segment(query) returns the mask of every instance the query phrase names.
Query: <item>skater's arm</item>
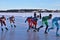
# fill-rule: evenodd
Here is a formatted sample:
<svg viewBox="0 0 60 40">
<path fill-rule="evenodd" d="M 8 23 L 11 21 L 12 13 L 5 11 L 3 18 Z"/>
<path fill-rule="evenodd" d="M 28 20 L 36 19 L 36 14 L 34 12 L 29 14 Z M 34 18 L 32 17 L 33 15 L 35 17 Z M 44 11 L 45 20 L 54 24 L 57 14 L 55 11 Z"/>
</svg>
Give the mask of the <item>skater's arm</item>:
<svg viewBox="0 0 60 40">
<path fill-rule="evenodd" d="M 14 16 L 14 20 L 15 22 L 15 18 Z"/>
<path fill-rule="evenodd" d="M 5 19 L 6 21 L 6 18 Z"/>
<path fill-rule="evenodd" d="M 25 20 L 25 24 L 26 22 L 28 20 Z"/>
<path fill-rule="evenodd" d="M 6 19 L 9 20 L 9 18 Z"/>
<path fill-rule="evenodd" d="M 59 19 L 60 21 L 60 16 Z"/>
<path fill-rule="evenodd" d="M 28 18 L 25 20 L 25 24 L 27 22 Z"/>
<path fill-rule="evenodd" d="M 7 18 L 8 21 L 11 17 L 8 17 L 10 18 Z"/>
</svg>

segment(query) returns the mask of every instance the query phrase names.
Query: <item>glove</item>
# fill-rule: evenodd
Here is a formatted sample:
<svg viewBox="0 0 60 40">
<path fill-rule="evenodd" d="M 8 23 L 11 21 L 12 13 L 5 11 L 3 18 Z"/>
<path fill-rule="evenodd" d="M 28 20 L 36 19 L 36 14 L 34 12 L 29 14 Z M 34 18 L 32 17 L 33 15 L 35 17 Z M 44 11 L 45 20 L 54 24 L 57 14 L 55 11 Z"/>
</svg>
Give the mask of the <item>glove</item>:
<svg viewBox="0 0 60 40">
<path fill-rule="evenodd" d="M 26 24 L 26 21 L 25 22 Z"/>
</svg>

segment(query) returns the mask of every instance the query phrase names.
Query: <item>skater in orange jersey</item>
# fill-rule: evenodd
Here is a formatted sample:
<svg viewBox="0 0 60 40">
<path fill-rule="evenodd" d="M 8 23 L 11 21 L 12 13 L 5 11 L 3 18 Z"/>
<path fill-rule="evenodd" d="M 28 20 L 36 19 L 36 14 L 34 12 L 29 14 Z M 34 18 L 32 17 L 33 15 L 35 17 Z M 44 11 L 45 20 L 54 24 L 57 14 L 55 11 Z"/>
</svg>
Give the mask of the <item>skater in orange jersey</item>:
<svg viewBox="0 0 60 40">
<path fill-rule="evenodd" d="M 13 26 L 14 24 L 15 29 L 16 27 L 15 22 L 15 18 L 16 17 L 12 16 L 7 19 L 8 20 L 9 19 L 11 26 L 12 28 Z M 11 24 L 13 23 L 13 25 Z"/>
</svg>

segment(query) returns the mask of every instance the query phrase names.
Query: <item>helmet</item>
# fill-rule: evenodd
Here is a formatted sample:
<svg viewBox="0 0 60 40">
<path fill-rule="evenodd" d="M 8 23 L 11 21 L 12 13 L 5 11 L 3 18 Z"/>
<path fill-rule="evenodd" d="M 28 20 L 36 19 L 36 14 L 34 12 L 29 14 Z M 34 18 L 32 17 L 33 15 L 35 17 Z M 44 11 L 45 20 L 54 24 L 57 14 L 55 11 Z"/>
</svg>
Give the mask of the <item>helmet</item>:
<svg viewBox="0 0 60 40">
<path fill-rule="evenodd" d="M 14 17 L 13 15 L 12 17 Z"/>
<path fill-rule="evenodd" d="M 39 15 L 36 16 L 39 17 Z"/>
<path fill-rule="evenodd" d="M 50 18 L 52 15 L 53 14 L 49 14 Z"/>
</svg>

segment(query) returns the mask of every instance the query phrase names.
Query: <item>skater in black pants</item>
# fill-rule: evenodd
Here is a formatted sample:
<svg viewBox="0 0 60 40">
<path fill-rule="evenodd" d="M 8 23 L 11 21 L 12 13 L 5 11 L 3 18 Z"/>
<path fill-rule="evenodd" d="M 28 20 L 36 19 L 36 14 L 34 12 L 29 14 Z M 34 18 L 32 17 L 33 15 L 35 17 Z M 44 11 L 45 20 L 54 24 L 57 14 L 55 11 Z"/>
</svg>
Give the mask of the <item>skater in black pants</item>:
<svg viewBox="0 0 60 40">
<path fill-rule="evenodd" d="M 3 17 L 0 17 L 1 29 L 3 32 L 3 27 L 2 26 L 4 25 L 6 30 L 8 30 L 8 28 L 6 26 L 6 19 L 4 15 L 1 16 Z"/>
<path fill-rule="evenodd" d="M 43 24 L 45 24 L 46 25 L 45 32 L 43 33 L 47 34 L 48 32 L 47 33 L 48 27 L 48 20 L 52 18 L 52 14 L 49 14 L 49 16 L 42 17 L 42 25 L 38 28 L 38 32 L 40 28 L 43 28 Z"/>
</svg>

